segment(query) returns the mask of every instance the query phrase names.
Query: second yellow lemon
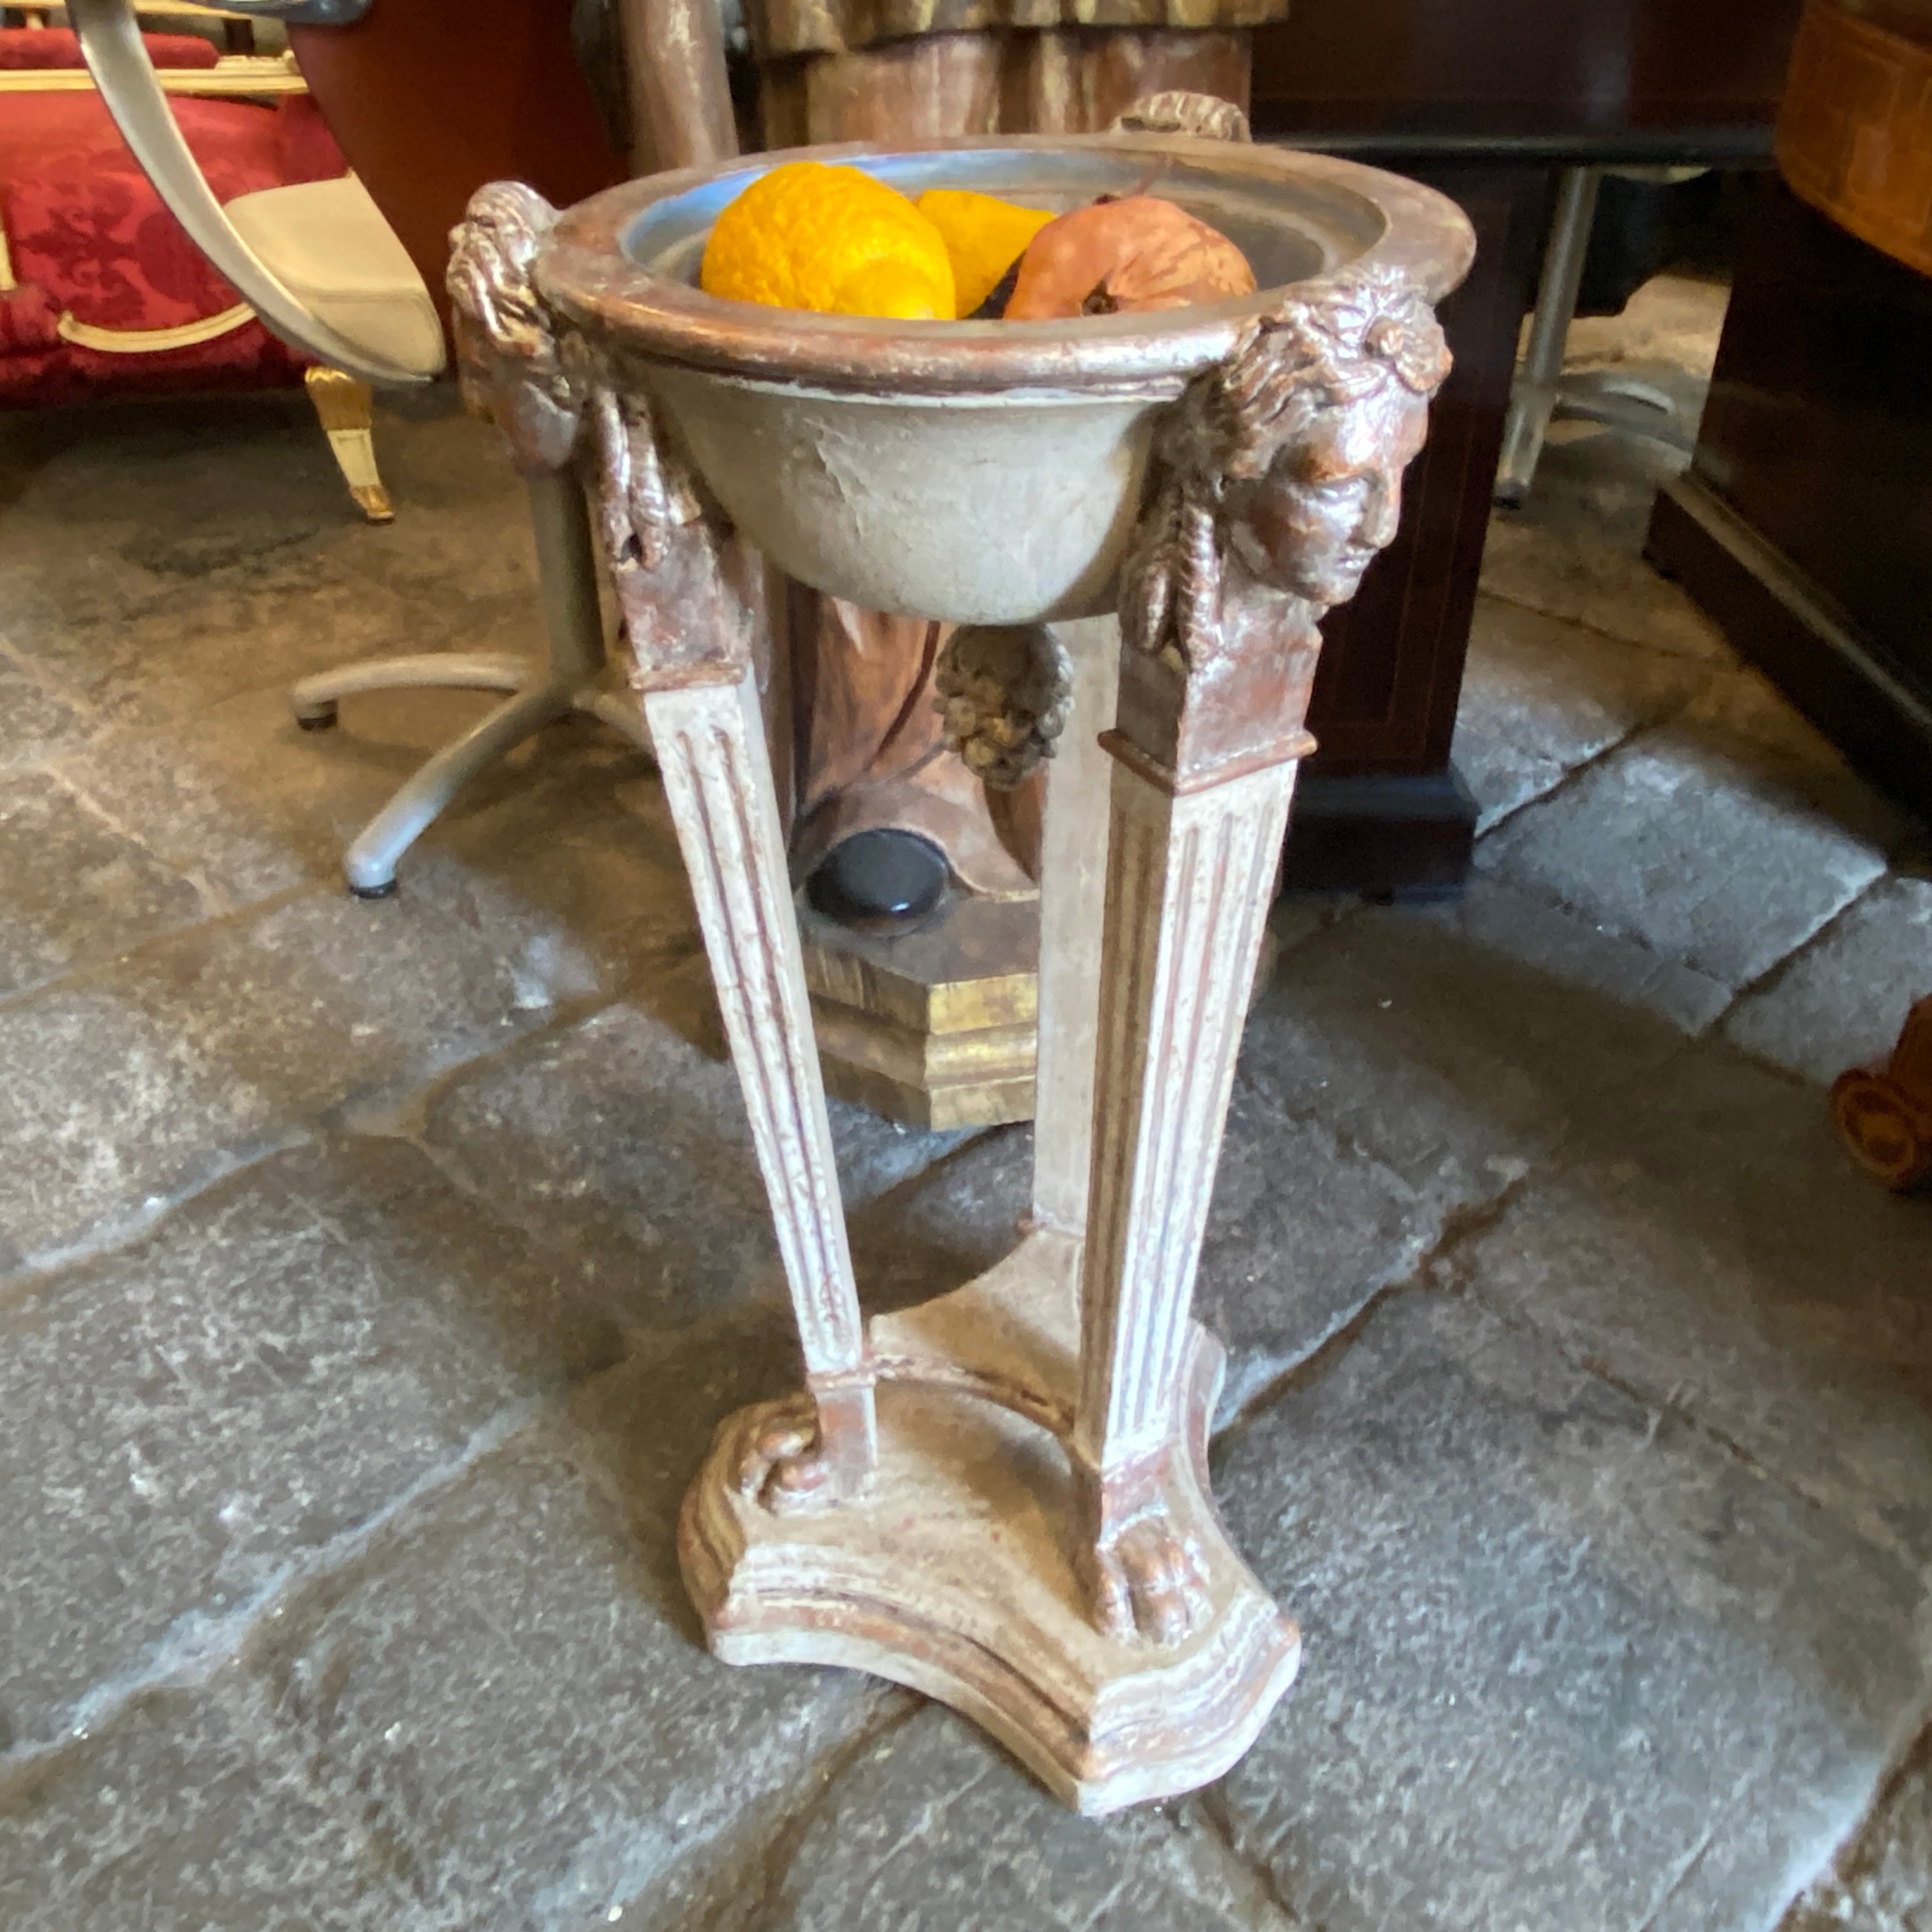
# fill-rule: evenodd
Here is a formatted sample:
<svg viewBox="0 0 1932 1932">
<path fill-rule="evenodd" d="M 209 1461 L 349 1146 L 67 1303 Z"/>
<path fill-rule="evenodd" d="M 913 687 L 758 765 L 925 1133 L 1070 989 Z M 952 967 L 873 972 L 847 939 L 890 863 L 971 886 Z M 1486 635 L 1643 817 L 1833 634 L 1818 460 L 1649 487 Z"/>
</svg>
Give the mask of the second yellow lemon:
<svg viewBox="0 0 1932 1932">
<path fill-rule="evenodd" d="M 951 320 L 958 313 L 952 269 L 946 243 L 936 226 L 904 196 L 856 168 L 797 161 L 782 165 L 760 176 L 722 213 L 708 241 L 700 272 L 700 286 L 713 296 L 774 306 L 907 320 Z"/>
<path fill-rule="evenodd" d="M 1048 212 L 1013 204 L 972 190 L 934 189 L 922 194 L 914 204 L 942 235 L 952 264 L 959 317 L 971 316 L 1024 254 L 1035 235 L 1054 218 Z"/>
</svg>

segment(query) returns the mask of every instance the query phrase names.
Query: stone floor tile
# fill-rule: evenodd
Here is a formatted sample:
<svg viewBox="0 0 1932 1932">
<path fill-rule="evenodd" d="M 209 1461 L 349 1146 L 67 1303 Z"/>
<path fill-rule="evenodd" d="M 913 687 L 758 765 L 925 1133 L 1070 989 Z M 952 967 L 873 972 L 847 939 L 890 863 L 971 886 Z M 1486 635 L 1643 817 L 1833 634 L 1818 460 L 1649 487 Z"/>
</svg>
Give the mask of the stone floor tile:
<svg viewBox="0 0 1932 1932">
<path fill-rule="evenodd" d="M 44 687 L 10 654 L 0 648 L 0 716 L 7 721 L 4 738 L 0 738 L 0 773 L 28 768 L 84 742 L 92 728 L 90 721 L 72 703 Z"/>
<path fill-rule="evenodd" d="M 662 788 L 647 759 L 599 730 L 570 744 L 547 748 L 542 763 L 492 808 L 470 814 L 415 856 L 404 890 L 482 932 L 544 926 L 567 934 L 596 962 L 601 983 L 650 1001 L 675 977 L 698 977 L 711 1006 L 694 908 Z"/>
<path fill-rule="evenodd" d="M 194 884 L 100 816 L 55 778 L 38 772 L 0 781 L 0 999 L 28 991 L 90 961 L 111 957 L 159 933 L 199 921 L 206 910 Z"/>
<path fill-rule="evenodd" d="M 1634 550 L 1615 548 L 1587 527 L 1564 528 L 1543 520 L 1542 507 L 1534 497 L 1522 515 L 1497 515 L 1490 524 L 1482 573 L 1482 586 L 1488 594 L 1628 642 L 1716 666 L 1732 662 L 1730 647 L 1714 626 L 1678 586 L 1660 578 Z"/>
<path fill-rule="evenodd" d="M 305 396 L 298 389 L 128 400 L 11 414 L 0 428 L 0 453 L 13 475 L 9 519 L 78 555 L 117 554 L 124 544 L 154 568 L 180 575 L 205 574 L 212 560 L 244 559 L 292 544 L 311 542 L 332 526 L 350 530 L 364 520 L 343 490 L 336 466 Z"/>
<path fill-rule="evenodd" d="M 1582 914 L 1490 877 L 1472 878 L 1462 896 L 1452 904 L 1425 909 L 1419 916 L 1479 947 L 1511 958 L 1558 981 L 1655 1014 L 1688 1034 L 1701 1034 L 1722 1014 L 1733 1000 L 1731 988 L 1678 960 L 1660 956 L 1637 940 L 1622 936 Z"/>
<path fill-rule="evenodd" d="M 363 1561 L 327 1581 L 262 1630 L 251 1659 L 316 1789 L 349 1809 L 388 1846 L 437 1932 L 500 1926 L 530 1932 L 592 1925 L 688 1880 L 691 1868 L 736 1858 L 735 1832 L 892 1706 L 896 1694 L 858 1673 L 794 1668 L 730 1669 L 707 1656 L 675 1568 L 674 1512 L 717 1420 L 746 1399 L 784 1388 L 798 1372 L 779 1326 L 681 1338 L 592 1384 L 566 1421 L 547 1418 L 480 1466 L 465 1481 L 396 1518 Z"/>
<path fill-rule="evenodd" d="M 1850 1067 L 1888 1059 L 1913 1002 L 1932 994 L 1932 880 L 1892 875 L 1856 900 L 1769 981 L 1740 1002 L 1724 1023 L 1724 1037 L 1748 1052 L 1816 1082 L 1827 1082 Z"/>
<path fill-rule="evenodd" d="M 340 888 L 344 848 L 428 755 L 473 723 L 488 700 L 465 694 L 397 692 L 353 708 L 344 726 L 328 733 L 302 733 L 295 724 L 283 689 L 243 692 L 199 714 L 192 728 L 117 732 L 59 761 L 60 776 L 176 867 L 205 880 L 225 906 L 242 907 L 307 884 Z M 521 758 L 483 777 L 457 797 L 419 849 L 440 850 L 455 827 L 513 794 L 527 794 L 533 775 Z"/>
<path fill-rule="evenodd" d="M 1648 1402 L 1688 1414 L 1776 1478 L 1918 1562 L 1932 1558 L 1932 1332 L 1924 1290 L 1932 1276 L 1932 1200 L 1894 1198 L 1873 1184 L 1837 1144 L 1821 1096 L 1714 1048 L 1697 1048 L 1672 1066 L 1669 1076 L 1581 1124 L 1558 1158 L 1533 1178 L 1498 1221 L 1454 1257 L 1454 1276 L 1478 1297 L 1552 1336 L 1570 1359 L 1595 1364 Z"/>
<path fill-rule="evenodd" d="M 1660 367 L 1675 371 L 1676 380 L 1701 387 L 1708 383 L 1730 296 L 1726 281 L 1668 272 L 1654 278 L 1639 290 L 1621 314 L 1613 316 L 1580 316 L 1573 321 L 1566 343 L 1565 368 Z"/>
<path fill-rule="evenodd" d="M 454 399 L 440 398 L 420 418 L 386 410 L 378 449 L 400 512 L 393 525 L 370 526 L 352 506 L 302 398 L 262 398 L 240 408 L 233 397 L 145 405 L 152 416 L 56 412 L 46 427 L 11 440 L 22 482 L 8 509 L 10 535 L 27 561 L 0 591 L 0 635 L 45 675 L 124 723 L 181 724 L 212 704 L 359 657 L 442 647 L 542 652 L 534 554 L 524 496 L 493 432 L 446 415 Z M 102 435 L 111 436 L 116 461 L 98 461 Z"/>
<path fill-rule="evenodd" d="M 472 1188 L 559 1250 L 580 1256 L 628 1320 L 650 1327 L 749 1299 L 780 1304 L 786 1292 L 736 1075 L 729 1063 L 704 1050 L 669 1020 L 627 1003 L 482 1066 L 436 1097 L 426 1133 Z M 956 1144 L 962 1136 L 906 1129 L 856 1107 L 833 1102 L 834 1136 L 848 1207 L 857 1211 Z M 676 976 L 694 995 L 707 985 L 701 957 L 687 962 Z"/>
<path fill-rule="evenodd" d="M 1228 1421 L 1272 1382 L 1307 1358 L 1354 1318 L 1380 1289 L 1413 1276 L 1443 1232 L 1444 1202 L 1418 1192 L 1389 1167 L 1358 1148 L 1341 1144 L 1323 1124 L 1285 1118 L 1271 1097 L 1245 1081 L 1236 1084 L 1196 1282 L 1196 1314 L 1227 1346 L 1229 1358 L 1218 1420 Z"/>
<path fill-rule="evenodd" d="M 294 725 L 281 691 L 242 694 L 205 713 L 193 732 L 120 732 L 59 763 L 58 775 L 171 864 L 206 884 L 218 903 L 241 907 L 308 884 L 339 891 L 344 849 L 424 760 L 474 722 L 488 700 L 461 693 L 392 692 L 352 708 L 335 730 L 305 734 Z M 500 919 L 515 931 L 545 919 L 593 950 L 614 985 L 650 968 L 668 946 L 685 950 L 698 943 L 685 878 L 649 760 L 599 725 L 549 731 L 464 790 L 401 862 L 398 884 L 411 900 L 436 904 L 479 929 Z"/>
<path fill-rule="evenodd" d="M 1559 783 L 1566 774 L 1642 728 L 1682 707 L 1710 677 L 1708 670 L 1678 656 L 1636 646 L 1491 596 L 1478 603 L 1454 747 L 1454 764 L 1478 800 L 1482 830 Z"/>
<path fill-rule="evenodd" d="M 1683 1045 L 1680 1034 L 1656 1017 L 1509 958 L 1420 911 L 1366 908 L 1288 953 L 1247 1024 L 1240 1074 L 1260 1104 L 1321 1126 L 1341 1144 L 1390 1167 L 1418 1195 L 1450 1211 L 1492 1201 L 1561 1140 L 1579 1114 L 1612 1103 L 1627 1082 L 1645 1078 Z"/>
<path fill-rule="evenodd" d="M 170 935 L 93 976 L 0 1007 L 0 1277 L 125 1233 L 176 1196 L 301 1132 L 304 1124 L 350 1106 L 379 1112 L 452 1066 L 512 1039 L 596 986 L 594 968 L 566 937 L 548 930 L 509 945 L 404 899 L 373 904 L 332 894 L 298 899 L 248 918 Z"/>
<path fill-rule="evenodd" d="M 1290 1697 L 1216 1796 L 1240 1852 L 1266 1864 L 1280 1898 L 1324 1932 L 1397 1927 L 1627 1932 L 1754 1932 L 1767 1924 L 1862 1810 L 1883 1765 L 1897 1712 L 1924 1694 L 1922 1576 L 1694 1433 L 1671 1424 L 1466 1300 L 1406 1295 L 1384 1304 L 1328 1372 L 1301 1384 L 1223 1447 L 1218 1493 L 1237 1543 L 1304 1628 L 1303 1672 Z"/>
<path fill-rule="evenodd" d="M 948 1292 L 989 1269 L 1012 1250 L 1030 1214 L 1032 1195 L 1033 1130 L 1029 1124 L 994 1130 L 962 1144 L 902 1188 L 851 1213 L 848 1222 L 860 1297 L 869 1310 L 885 1311 L 910 1306 Z"/>
<path fill-rule="evenodd" d="M 1926 1734 L 1891 1780 L 1869 1818 L 1827 1873 L 1808 1888 L 1781 1923 L 1779 1932 L 1932 1932 L 1932 1732 Z"/>
<path fill-rule="evenodd" d="M 1147 1932 L 1289 1930 L 1293 1922 L 1228 1876 L 1228 1861 L 1198 1816 L 1154 1809 L 1100 1822 L 1084 1821 L 1052 1800 L 982 1736 L 950 1712 L 932 1707 L 869 1743 L 824 1790 L 764 1869 L 756 1924 L 773 1932 Z"/>
<path fill-rule="evenodd" d="M 1644 733 L 1582 772 L 1558 794 L 1522 811 L 1481 843 L 1476 862 L 1481 872 L 1521 890 L 1564 904 L 1594 922 L 1732 987 L 1748 984 L 1804 943 L 1886 869 L 1883 851 L 1816 809 L 1779 773 L 1747 761 L 1730 746 L 1675 727 Z"/>
<path fill-rule="evenodd" d="M 175 1691 L 144 1694 L 88 1736 L 28 1770 L 0 1773 L 0 1922 L 14 1932 L 413 1932 L 418 1922 L 406 1888 L 385 1865 L 382 1846 L 346 1815 L 320 1804 L 280 1740 L 261 1732 L 239 1698 Z"/>
<path fill-rule="evenodd" d="M 1682 727 L 1707 739 L 1737 763 L 1758 769 L 1850 832 L 1897 858 L 1924 854 L 1932 834 L 1924 823 L 1886 797 L 1850 766 L 1842 753 L 1811 725 L 1760 673 L 1748 668 L 1714 675 L 1682 714 Z"/>
<path fill-rule="evenodd" d="M 186 730 L 202 710 L 241 692 L 283 687 L 296 678 L 359 658 L 434 647 L 451 640 L 439 613 L 433 622 L 402 596 L 368 579 L 337 580 L 310 560 L 266 586 L 242 569 L 226 570 L 211 581 L 164 582 L 136 602 L 125 592 L 103 595 L 98 610 L 76 608 L 63 591 L 58 622 L 50 615 L 36 626 L 12 622 L 4 632 L 10 646 L 40 675 L 122 726 L 169 725 Z"/>
<path fill-rule="evenodd" d="M 36 1283 L 0 1309 L 0 1518 L 7 1524 L 7 1588 L 0 1593 L 0 1722 L 16 1747 L 46 1742 L 122 1686 L 226 1642 L 262 1593 L 464 1454 L 472 1436 L 534 1392 L 615 1360 L 622 1343 L 567 1264 L 544 1256 L 454 1190 L 415 1148 L 364 1139 L 301 1149 L 271 1160 L 199 1196 L 132 1249 Z"/>
</svg>

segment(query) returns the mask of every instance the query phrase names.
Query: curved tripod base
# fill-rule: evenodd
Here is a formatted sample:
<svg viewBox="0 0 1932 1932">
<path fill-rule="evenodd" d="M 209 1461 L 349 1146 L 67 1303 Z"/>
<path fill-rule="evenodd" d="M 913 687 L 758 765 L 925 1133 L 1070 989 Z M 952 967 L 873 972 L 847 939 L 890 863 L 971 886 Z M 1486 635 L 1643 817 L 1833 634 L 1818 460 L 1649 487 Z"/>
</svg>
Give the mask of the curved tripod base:
<svg viewBox="0 0 1932 1932">
<path fill-rule="evenodd" d="M 806 1514 L 773 1514 L 742 1492 L 740 1472 L 771 1404 L 728 1418 L 684 1504 L 679 1541 L 683 1572 L 715 1653 L 729 1664 L 802 1662 L 861 1668 L 943 1701 L 986 1728 L 1062 1800 L 1090 1816 L 1186 1792 L 1219 1778 L 1244 1754 L 1297 1673 L 1300 1640 L 1229 1544 L 1210 1501 L 1207 1432 L 1224 1362 L 1219 1342 L 1195 1328 L 1166 1502 L 1171 1521 L 1198 1555 L 1210 1608 L 1196 1634 L 1174 1647 L 1107 1637 L 1094 1626 L 1076 1556 L 1084 1533 L 1061 1435 L 1071 1418 L 1078 1244 L 1039 1234 L 989 1274 L 935 1303 L 871 1324 L 878 1388 L 879 1468 L 862 1500 Z"/>
<path fill-rule="evenodd" d="M 354 664 L 301 680 L 292 688 L 291 700 L 297 723 L 310 730 L 334 724 L 340 700 L 346 696 L 403 688 L 495 691 L 512 694 L 458 739 L 437 752 L 411 776 L 349 847 L 344 861 L 350 891 L 364 898 L 386 897 L 394 890 L 396 868 L 404 854 L 466 784 L 544 726 L 575 715 L 603 722 L 648 753 L 651 745 L 638 705 L 598 686 L 560 677 L 548 666 L 514 658 L 454 653 L 433 653 Z"/>
</svg>

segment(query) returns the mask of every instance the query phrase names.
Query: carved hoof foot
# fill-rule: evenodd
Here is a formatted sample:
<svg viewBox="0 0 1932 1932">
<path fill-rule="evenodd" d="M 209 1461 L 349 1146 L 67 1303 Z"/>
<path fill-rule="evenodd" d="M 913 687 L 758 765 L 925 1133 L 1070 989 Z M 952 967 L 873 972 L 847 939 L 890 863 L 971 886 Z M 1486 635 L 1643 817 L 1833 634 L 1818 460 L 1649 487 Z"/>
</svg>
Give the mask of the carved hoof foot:
<svg viewBox="0 0 1932 1932">
<path fill-rule="evenodd" d="M 840 1500 L 833 1466 L 824 1454 L 815 1406 L 808 1397 L 778 1407 L 761 1422 L 744 1450 L 735 1474 L 736 1486 L 741 1495 L 777 1515 L 796 1514 Z"/>
<path fill-rule="evenodd" d="M 1211 1610 L 1208 1581 L 1200 1552 L 1191 1540 L 1179 1534 L 1164 1512 L 1156 1511 L 1133 1520 L 1095 1551 L 1093 1561 L 1098 1623 L 1116 1640 L 1142 1640 L 1166 1647 L 1182 1643 L 1202 1627 Z"/>
</svg>

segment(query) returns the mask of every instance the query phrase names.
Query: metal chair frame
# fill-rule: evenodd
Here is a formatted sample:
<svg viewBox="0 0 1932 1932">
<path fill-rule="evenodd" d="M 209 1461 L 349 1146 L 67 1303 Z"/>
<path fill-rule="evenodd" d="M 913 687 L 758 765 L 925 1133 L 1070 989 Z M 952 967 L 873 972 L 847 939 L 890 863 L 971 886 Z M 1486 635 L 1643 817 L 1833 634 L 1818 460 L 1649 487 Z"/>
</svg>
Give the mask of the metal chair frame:
<svg viewBox="0 0 1932 1932">
<path fill-rule="evenodd" d="M 505 700 L 417 770 L 350 845 L 344 861 L 348 886 L 359 896 L 379 898 L 394 892 L 400 858 L 467 783 L 546 725 L 576 716 L 596 718 L 647 752 L 650 742 L 635 700 L 607 689 L 601 680 L 606 658 L 596 560 L 584 496 L 569 470 L 529 481 L 548 650 L 541 659 L 468 652 L 428 653 L 357 662 L 298 681 L 290 694 L 297 721 L 307 730 L 334 724 L 343 698 L 407 687 L 503 692 Z M 379 388 L 415 388 L 428 380 L 343 335 L 290 291 L 246 244 L 214 196 L 179 130 L 140 36 L 134 0 L 68 0 L 70 17 L 103 99 L 158 194 L 197 245 L 277 336 L 331 367 Z M 230 0 L 236 11 L 297 24 L 347 26 L 366 12 L 369 0 Z"/>
</svg>

